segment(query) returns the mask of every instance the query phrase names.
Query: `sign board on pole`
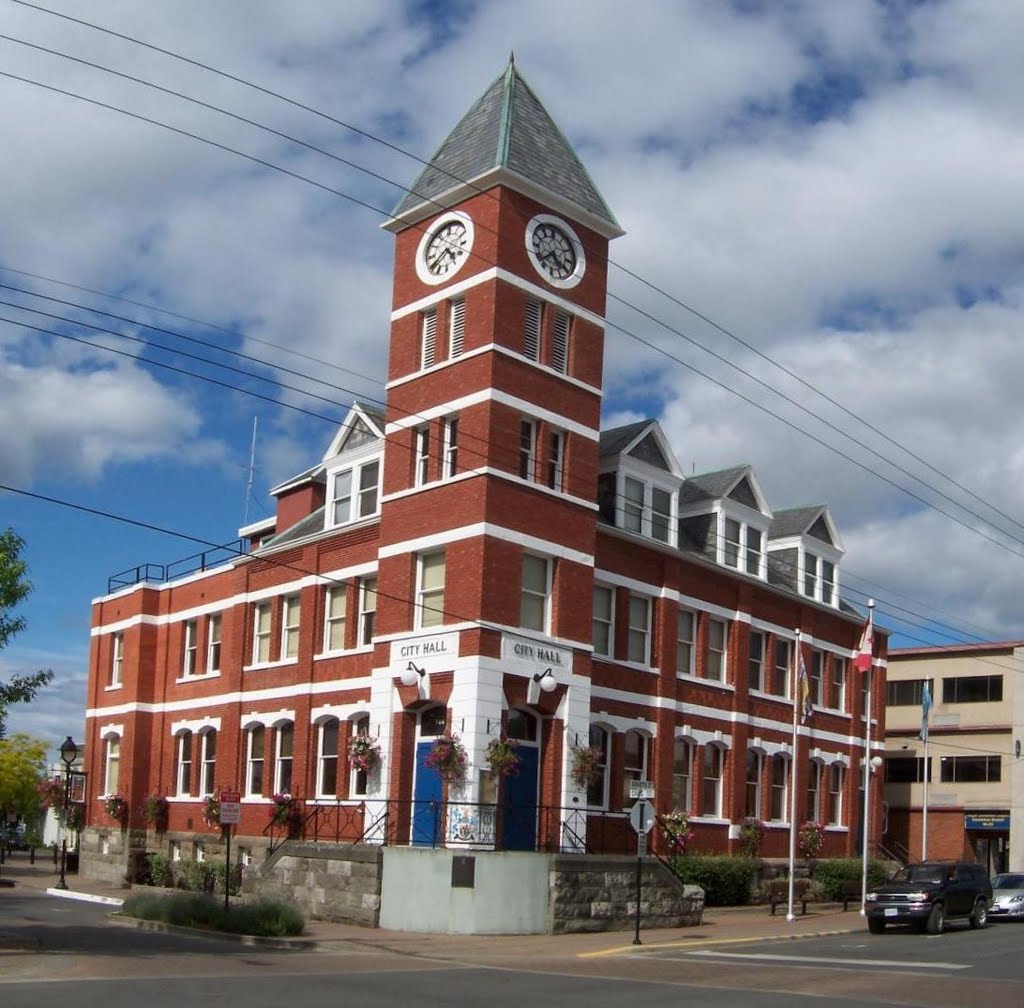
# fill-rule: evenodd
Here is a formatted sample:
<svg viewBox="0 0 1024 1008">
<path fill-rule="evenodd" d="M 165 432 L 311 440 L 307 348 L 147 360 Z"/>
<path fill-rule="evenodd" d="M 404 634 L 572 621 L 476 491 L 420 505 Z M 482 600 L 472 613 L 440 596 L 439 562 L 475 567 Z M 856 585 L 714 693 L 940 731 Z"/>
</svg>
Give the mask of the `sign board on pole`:
<svg viewBox="0 0 1024 1008">
<path fill-rule="evenodd" d="M 73 803 L 82 803 L 86 801 L 86 786 L 87 778 L 85 774 L 79 773 L 72 773 L 70 779 L 70 791 L 69 800 Z"/>
<path fill-rule="evenodd" d="M 241 809 L 241 797 L 240 792 L 222 791 L 220 795 L 220 811 L 219 820 L 221 825 L 231 825 L 240 823 Z"/>
<path fill-rule="evenodd" d="M 654 790 L 653 783 L 649 781 L 640 780 L 630 782 L 630 790 L 629 797 L 633 799 L 645 799 L 650 800 L 654 798 Z"/>
<path fill-rule="evenodd" d="M 645 835 L 650 832 L 654 824 L 656 816 L 654 808 L 649 802 L 641 799 L 632 806 L 629 815 L 630 824 L 636 833 Z"/>
</svg>

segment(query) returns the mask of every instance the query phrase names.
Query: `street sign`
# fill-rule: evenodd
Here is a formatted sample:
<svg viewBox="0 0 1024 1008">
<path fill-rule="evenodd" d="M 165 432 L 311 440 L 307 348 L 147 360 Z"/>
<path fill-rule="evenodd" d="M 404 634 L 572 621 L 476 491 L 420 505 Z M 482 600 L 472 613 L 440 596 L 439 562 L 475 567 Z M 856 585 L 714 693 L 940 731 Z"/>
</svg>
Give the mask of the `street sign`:
<svg viewBox="0 0 1024 1008">
<path fill-rule="evenodd" d="M 637 834 L 648 834 L 654 825 L 656 816 L 654 808 L 649 802 L 641 799 L 632 806 L 629 815 L 629 820 L 632 827 Z"/>
<path fill-rule="evenodd" d="M 647 799 L 649 800 L 654 798 L 654 790 L 653 783 L 649 781 L 639 780 L 630 782 L 630 790 L 629 797 L 633 799 Z"/>
<path fill-rule="evenodd" d="M 221 825 L 231 825 L 240 823 L 241 811 L 241 796 L 239 792 L 222 791 L 220 795 L 220 811 L 219 820 Z"/>
</svg>

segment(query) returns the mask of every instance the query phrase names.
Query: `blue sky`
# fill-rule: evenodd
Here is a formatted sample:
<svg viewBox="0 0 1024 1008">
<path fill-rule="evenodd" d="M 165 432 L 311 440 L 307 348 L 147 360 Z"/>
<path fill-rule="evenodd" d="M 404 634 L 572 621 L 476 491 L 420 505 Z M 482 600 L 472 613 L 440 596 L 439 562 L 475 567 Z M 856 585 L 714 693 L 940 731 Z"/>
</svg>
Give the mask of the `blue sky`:
<svg viewBox="0 0 1024 1008">
<path fill-rule="evenodd" d="M 392 239 L 366 204 L 389 210 L 420 165 L 372 136 L 425 158 L 515 51 L 517 64 L 578 150 L 627 233 L 611 250 L 606 424 L 658 415 L 687 471 L 752 463 L 773 507 L 829 502 L 848 550 L 841 577 L 853 603 L 876 597 L 879 617 L 906 644 L 1023 636 L 1016 598 L 1024 546 L 1020 393 L 1024 228 L 1022 6 L 1012 2 L 707 3 L 566 1 L 554 23 L 548 3 L 250 2 L 51 0 L 53 9 L 191 57 L 297 100 L 306 110 L 113 36 L 8 0 L 0 0 L 5 34 L 195 96 L 396 181 L 398 187 L 235 119 L 16 42 L 0 40 L 1 69 L 38 84 L 0 77 L 0 129 L 11 156 L 0 163 L 0 356 L 0 482 L 24 493 L 0 493 L 0 523 L 23 535 L 35 590 L 23 611 L 30 626 L 0 657 L 0 675 L 52 666 L 58 679 L 33 705 L 13 709 L 8 727 L 55 739 L 82 731 L 90 604 L 114 573 L 147 562 L 165 564 L 199 551 L 197 543 L 27 496 L 49 497 L 213 543 L 230 542 L 245 519 L 251 426 L 258 417 L 257 466 L 249 520 L 269 513 L 268 487 L 318 459 L 351 399 L 381 400 L 389 315 Z M 254 376 L 227 373 L 183 356 L 217 352 L 141 327 L 147 322 L 251 357 L 219 359 Z M 25 311 L 28 306 L 145 339 L 147 347 Z M 316 181 L 317 187 L 183 135 L 191 132 Z M 176 127 L 178 134 L 39 86 L 68 90 Z M 130 317 L 128 325 L 8 289 L 12 286 Z M 127 304 L 13 272 L 21 270 L 140 302 Z M 199 372 L 272 401 L 201 381 L 183 371 Z"/>
</svg>

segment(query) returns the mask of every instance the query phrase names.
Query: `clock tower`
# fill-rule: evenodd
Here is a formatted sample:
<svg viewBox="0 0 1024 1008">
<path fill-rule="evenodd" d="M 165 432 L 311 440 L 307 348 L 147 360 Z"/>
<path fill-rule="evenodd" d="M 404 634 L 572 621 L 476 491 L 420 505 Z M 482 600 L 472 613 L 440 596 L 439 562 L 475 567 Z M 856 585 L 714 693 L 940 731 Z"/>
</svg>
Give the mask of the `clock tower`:
<svg viewBox="0 0 1024 1008">
<path fill-rule="evenodd" d="M 387 392 L 388 406 L 378 569 L 375 665 L 382 673 L 373 701 L 391 727 L 387 796 L 425 802 L 447 785 L 449 801 L 499 803 L 506 810 L 502 847 L 515 848 L 517 836 L 546 826 L 518 823 L 519 809 L 567 805 L 578 792 L 569 772 L 568 747 L 587 744 L 597 481 L 608 241 L 623 233 L 579 159 L 511 60 L 441 145 L 384 226 L 395 234 L 394 282 Z M 457 733 L 469 757 L 465 783 L 437 782 L 423 759 L 432 739 L 442 732 Z M 521 773 L 503 780 L 489 772 L 488 745 L 505 736 L 516 740 Z M 467 836 L 490 829 L 476 811 L 461 827 Z"/>
</svg>

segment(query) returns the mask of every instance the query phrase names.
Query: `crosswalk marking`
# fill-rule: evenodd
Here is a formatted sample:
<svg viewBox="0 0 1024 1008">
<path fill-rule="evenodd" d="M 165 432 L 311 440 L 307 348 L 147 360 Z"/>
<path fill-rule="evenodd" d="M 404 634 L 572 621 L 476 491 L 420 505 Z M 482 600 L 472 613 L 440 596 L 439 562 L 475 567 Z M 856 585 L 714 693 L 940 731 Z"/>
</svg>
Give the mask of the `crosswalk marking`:
<svg viewBox="0 0 1024 1008">
<path fill-rule="evenodd" d="M 707 949 L 683 953 L 690 956 L 799 963 L 812 963 L 851 966 L 870 966 L 900 968 L 951 970 L 960 970 L 972 968 L 967 964 L 898 960 L 892 960 L 786 955 L 762 953 L 736 953 Z"/>
</svg>

